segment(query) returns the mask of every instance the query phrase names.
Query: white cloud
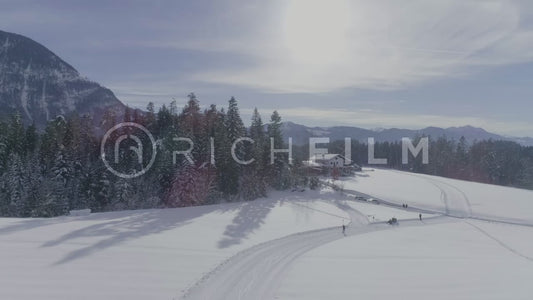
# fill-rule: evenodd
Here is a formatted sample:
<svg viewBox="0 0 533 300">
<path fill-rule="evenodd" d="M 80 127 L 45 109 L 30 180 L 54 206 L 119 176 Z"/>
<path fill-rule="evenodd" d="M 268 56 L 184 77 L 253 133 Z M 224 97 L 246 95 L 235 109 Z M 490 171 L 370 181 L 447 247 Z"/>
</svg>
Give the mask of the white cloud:
<svg viewBox="0 0 533 300">
<path fill-rule="evenodd" d="M 470 74 L 472 66 L 499 65 L 533 60 L 533 51 L 530 46 L 533 42 L 533 33 L 520 27 L 522 10 L 518 2 L 504 1 L 384 1 L 345 1 L 293 0 L 284 8 L 280 8 L 277 23 L 268 25 L 272 30 L 268 33 L 262 26 L 255 34 L 248 28 L 242 36 L 220 37 L 214 40 L 189 41 L 188 46 L 236 53 L 251 58 L 254 63 L 231 70 L 212 69 L 195 74 L 193 78 L 200 81 L 222 83 L 256 88 L 269 92 L 325 92 L 350 87 L 378 89 L 396 89 L 419 83 L 429 79 L 445 76 L 463 76 Z M 262 24 L 245 24 L 252 27 Z"/>
</svg>

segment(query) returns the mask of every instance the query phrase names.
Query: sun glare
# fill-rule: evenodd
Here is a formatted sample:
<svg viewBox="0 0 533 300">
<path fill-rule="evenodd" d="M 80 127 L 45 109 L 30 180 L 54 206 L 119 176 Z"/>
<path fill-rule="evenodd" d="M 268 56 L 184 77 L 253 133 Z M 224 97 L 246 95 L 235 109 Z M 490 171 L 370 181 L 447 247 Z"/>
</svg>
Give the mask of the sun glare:
<svg viewBox="0 0 533 300">
<path fill-rule="evenodd" d="M 348 32 L 350 23 L 349 12 L 350 7 L 348 1 L 342 0 L 331 1 L 313 0 L 291 0 L 286 9 L 284 28 L 285 45 L 292 60 L 300 63 L 311 64 L 319 66 L 330 65 L 342 60 L 342 56 L 346 53 L 348 46 Z"/>
</svg>

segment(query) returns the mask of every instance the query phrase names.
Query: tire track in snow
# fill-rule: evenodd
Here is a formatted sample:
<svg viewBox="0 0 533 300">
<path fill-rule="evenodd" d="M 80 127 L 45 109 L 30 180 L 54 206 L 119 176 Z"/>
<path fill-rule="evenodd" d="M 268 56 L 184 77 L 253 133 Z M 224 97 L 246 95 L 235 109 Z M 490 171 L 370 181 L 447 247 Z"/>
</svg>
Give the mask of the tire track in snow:
<svg viewBox="0 0 533 300">
<path fill-rule="evenodd" d="M 446 214 L 450 216 L 462 218 L 468 218 L 472 215 L 472 211 L 470 202 L 468 198 L 464 192 L 458 188 L 454 186 L 444 182 L 438 180 L 432 179 L 424 178 L 433 185 L 437 187 L 441 192 L 441 197 L 445 204 Z"/>
<path fill-rule="evenodd" d="M 339 227 L 328 228 L 298 233 L 274 240 L 265 242 L 244 250 L 229 258 L 203 277 L 183 294 L 182 299 L 273 299 L 280 284 L 284 273 L 293 261 L 305 253 L 313 249 L 344 237 Z M 472 218 L 472 211 L 470 201 L 464 192 L 455 186 L 438 180 L 412 174 L 406 174 L 421 178 L 436 186 L 440 190 L 445 207 L 447 216 L 458 218 Z M 395 228 L 384 223 L 374 223 L 366 226 L 349 226 L 346 231 L 347 237 L 382 230 Z M 424 223 L 417 220 L 402 220 L 402 226 L 422 226 L 433 223 L 442 222 L 449 222 L 450 218 L 439 216 L 424 219 Z M 526 259 L 533 261 L 530 257 L 525 256 L 481 229 L 477 228 L 481 232 L 497 242 L 510 251 Z M 364 215 L 350 207 L 353 211 L 347 211 L 352 220 L 351 225 L 356 218 L 358 224 L 362 224 L 360 217 Z M 392 202 L 379 200 L 392 207 L 399 206 Z M 410 206 L 410 210 L 421 211 L 431 211 Z M 344 204 L 337 202 L 337 206 L 342 208 Z M 505 223 L 497 220 L 490 221 Z"/>
<path fill-rule="evenodd" d="M 533 258 L 530 257 L 521 253 L 507 244 L 492 235 L 485 230 L 469 222 L 465 222 L 469 225 L 474 228 L 478 231 L 496 242 L 501 246 L 516 255 L 523 258 L 528 260 L 533 263 Z"/>
<path fill-rule="evenodd" d="M 431 183 L 435 183 L 434 185 L 445 195 L 446 202 L 443 201 L 445 204 L 446 214 L 452 217 L 465 218 L 483 221 L 512 225 L 529 227 L 533 227 L 533 224 L 524 221 L 513 219 L 505 218 L 494 216 L 489 216 L 474 214 L 472 210 L 471 204 L 469 199 L 465 192 L 453 185 L 437 179 L 425 177 L 431 175 L 425 175 L 413 174 L 406 172 L 402 172 L 394 170 L 389 171 L 400 173 L 411 176 L 419 178 L 424 179 Z M 458 192 L 460 195 L 454 199 L 462 198 L 464 202 L 465 208 L 464 212 L 467 216 L 462 215 L 450 214 L 448 212 L 448 204 L 450 197 L 449 195 L 454 193 L 457 195 Z M 450 189 L 455 190 L 455 192 L 447 193 Z M 441 184 L 440 188 L 437 185 L 435 181 Z M 412 207 L 415 210 L 421 210 L 420 208 Z M 446 186 L 449 188 L 442 188 L 442 184 Z M 456 203 L 460 203 L 461 200 L 453 202 Z M 428 212 L 432 212 L 431 210 L 427 210 Z"/>
<path fill-rule="evenodd" d="M 394 170 L 390 170 L 393 172 L 399 173 L 422 179 L 428 182 L 440 190 L 441 194 L 441 199 L 445 206 L 445 214 L 449 216 L 461 218 L 468 218 L 472 216 L 472 210 L 470 201 L 467 196 L 462 190 L 455 186 L 446 182 L 437 179 L 414 173 L 402 172 Z"/>
<path fill-rule="evenodd" d="M 342 216 L 328 212 L 323 210 L 317 209 L 301 203 L 295 202 L 287 202 L 292 205 L 301 207 L 314 211 L 327 215 L 331 216 L 344 220 L 351 221 L 348 219 L 344 216 Z"/>
<path fill-rule="evenodd" d="M 499 223 L 522 226 L 532 227 L 532 224 L 514 222 L 510 221 L 492 219 L 483 217 L 473 216 L 471 204 L 465 192 L 451 184 L 437 179 L 431 178 L 421 175 L 407 173 L 403 173 L 404 174 L 427 180 L 430 183 L 438 188 L 441 192 L 441 198 L 445 205 L 446 215 L 454 217 Z M 464 221 L 468 224 L 484 235 L 496 242 L 504 248 L 518 256 L 533 262 L 533 258 L 530 257 L 521 253 L 502 241 L 492 235 L 485 230 L 467 221 Z"/>
<path fill-rule="evenodd" d="M 292 262 L 305 253 L 315 248 L 345 237 L 342 233 L 340 226 L 316 230 L 293 234 L 282 238 L 265 242 L 239 252 L 219 265 L 213 270 L 205 275 L 182 295 L 181 299 L 273 299 L 285 272 Z M 395 228 L 383 222 L 368 225 L 368 221 L 363 214 L 350 207 L 347 213 L 353 218 L 351 225 L 356 224 L 360 226 L 348 226 L 346 230 L 346 236 L 351 236 Z M 401 221 L 403 225 L 412 226 L 423 226 L 427 223 L 416 220 Z M 429 219 L 436 220 L 440 217 L 434 217 Z M 341 208 L 343 203 L 337 203 Z M 361 217 L 365 218 L 364 222 Z"/>
<path fill-rule="evenodd" d="M 203 277 L 183 294 L 182 299 L 266 299 L 273 298 L 275 292 L 280 285 L 282 276 L 288 266 L 298 257 L 312 249 L 344 237 L 340 226 L 308 231 L 291 235 L 262 243 L 242 251 L 231 257 Z M 358 224 L 364 223 L 369 224 L 365 216 L 339 201 L 334 201 L 337 206 L 347 212 L 350 217 L 350 225 L 354 221 Z M 354 229 L 348 225 L 346 235 L 353 235 L 378 230 L 378 227 L 362 227 Z M 320 211 L 343 219 L 343 217 Z M 301 203 L 296 205 L 307 207 Z M 366 219 L 361 221 L 361 216 Z"/>
<path fill-rule="evenodd" d="M 286 267 L 299 256 L 311 249 L 343 237 L 339 226 L 325 229 L 300 233 L 263 243 L 242 251 L 231 257 L 205 276 L 184 294 L 183 299 L 261 299 L 272 298 L 275 290 L 279 285 L 281 277 Z"/>
</svg>

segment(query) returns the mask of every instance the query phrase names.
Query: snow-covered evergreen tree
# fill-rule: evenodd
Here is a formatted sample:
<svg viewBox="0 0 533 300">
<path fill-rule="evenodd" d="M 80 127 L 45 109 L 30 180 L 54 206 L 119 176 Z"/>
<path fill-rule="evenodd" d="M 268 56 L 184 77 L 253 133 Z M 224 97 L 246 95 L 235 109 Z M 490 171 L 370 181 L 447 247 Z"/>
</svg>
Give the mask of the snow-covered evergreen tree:
<svg viewBox="0 0 533 300">
<path fill-rule="evenodd" d="M 213 191 L 215 186 L 215 180 L 216 176 L 212 167 L 206 163 L 199 165 L 192 165 L 188 163 L 184 163 L 177 171 L 166 199 L 166 204 L 171 207 L 190 206 L 194 206 L 204 204 L 208 201 L 210 195 Z"/>
<path fill-rule="evenodd" d="M 269 170 L 270 184 L 275 188 L 280 190 L 285 189 L 290 187 L 290 174 L 289 170 L 288 157 L 283 154 L 276 154 L 274 157 L 274 163 L 269 165 Z M 274 143 L 274 147 L 277 149 L 286 147 L 283 142 L 283 137 L 281 129 L 282 124 L 281 117 L 277 111 L 274 111 L 271 117 L 270 122 L 268 125 L 268 129 L 267 134 L 269 138 L 273 139 Z M 270 146 L 269 149 L 269 154 L 270 152 Z"/>
<path fill-rule="evenodd" d="M 237 102 L 233 96 L 229 101 L 229 104 L 225 119 L 225 125 L 227 137 L 226 142 L 227 144 L 225 148 L 230 149 L 232 144 L 238 139 L 245 136 L 245 128 L 239 112 Z M 223 188 L 225 193 L 229 195 L 237 195 L 239 190 L 239 186 L 241 166 L 232 158 L 230 153 L 227 163 L 224 167 L 225 186 Z M 242 160 L 244 156 L 244 145 L 241 143 L 236 146 L 235 155 Z"/>
<path fill-rule="evenodd" d="M 11 154 L 9 158 L 8 167 L 3 179 L 6 183 L 5 190 L 6 188 L 7 199 L 6 203 L 8 206 L 6 210 L 8 216 L 17 216 L 28 217 L 31 213 L 31 208 L 28 200 L 27 189 L 29 185 L 27 174 L 25 171 L 25 167 L 19 155 L 17 154 Z"/>
<path fill-rule="evenodd" d="M 255 143 L 246 149 L 250 151 L 255 161 L 251 164 L 243 167 L 241 178 L 241 194 L 243 199 L 251 200 L 260 197 L 266 197 L 266 180 L 265 176 L 267 168 L 267 145 L 265 135 L 263 122 L 257 108 L 255 108 L 253 113 L 249 136 Z"/>
<path fill-rule="evenodd" d="M 70 162 L 64 153 L 64 150 L 60 150 L 55 159 L 49 173 L 50 185 L 49 201 L 54 204 L 54 214 L 59 215 L 66 214 L 70 208 L 70 197 L 72 194 L 70 190 L 70 183 L 74 175 L 74 171 Z"/>
</svg>

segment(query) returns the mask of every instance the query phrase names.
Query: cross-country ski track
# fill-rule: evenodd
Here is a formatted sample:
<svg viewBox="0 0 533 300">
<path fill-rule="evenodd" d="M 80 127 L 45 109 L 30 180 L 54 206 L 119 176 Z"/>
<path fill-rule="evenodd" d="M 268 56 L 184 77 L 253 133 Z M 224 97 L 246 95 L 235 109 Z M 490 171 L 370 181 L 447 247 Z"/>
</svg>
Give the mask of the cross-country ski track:
<svg viewBox="0 0 533 300">
<path fill-rule="evenodd" d="M 382 230 L 399 229 L 403 227 L 421 226 L 449 222 L 456 222 L 472 217 L 471 205 L 465 193 L 451 184 L 430 177 L 420 176 L 429 182 L 440 190 L 443 207 L 440 211 L 429 211 L 425 209 L 410 206 L 407 210 L 418 212 L 428 212 L 444 214 L 426 218 L 422 222 L 417 219 L 401 220 L 401 226 L 390 226 L 384 222 L 370 223 L 365 215 L 349 206 L 340 202 L 336 202 L 337 206 L 345 211 L 351 218 L 344 235 L 339 226 L 293 234 L 285 237 L 265 242 L 244 250 L 229 258 L 205 275 L 182 294 L 181 299 L 275 299 L 277 290 L 283 280 L 285 274 L 291 263 L 310 250 L 342 238 L 348 237 L 353 238 L 359 235 Z M 473 217 L 479 220 L 504 223 L 514 225 L 533 226 L 530 224 L 516 224 L 502 220 L 494 220 L 482 217 Z M 382 204 L 403 210 L 399 204 L 383 199 L 379 199 Z M 514 250 L 493 237 L 489 236 L 504 247 L 514 252 Z M 361 195 L 362 193 L 349 190 L 344 193 Z M 517 252 L 514 253 L 529 260 L 532 259 Z M 414 176 L 419 176 L 414 174 L 408 174 Z"/>
</svg>

